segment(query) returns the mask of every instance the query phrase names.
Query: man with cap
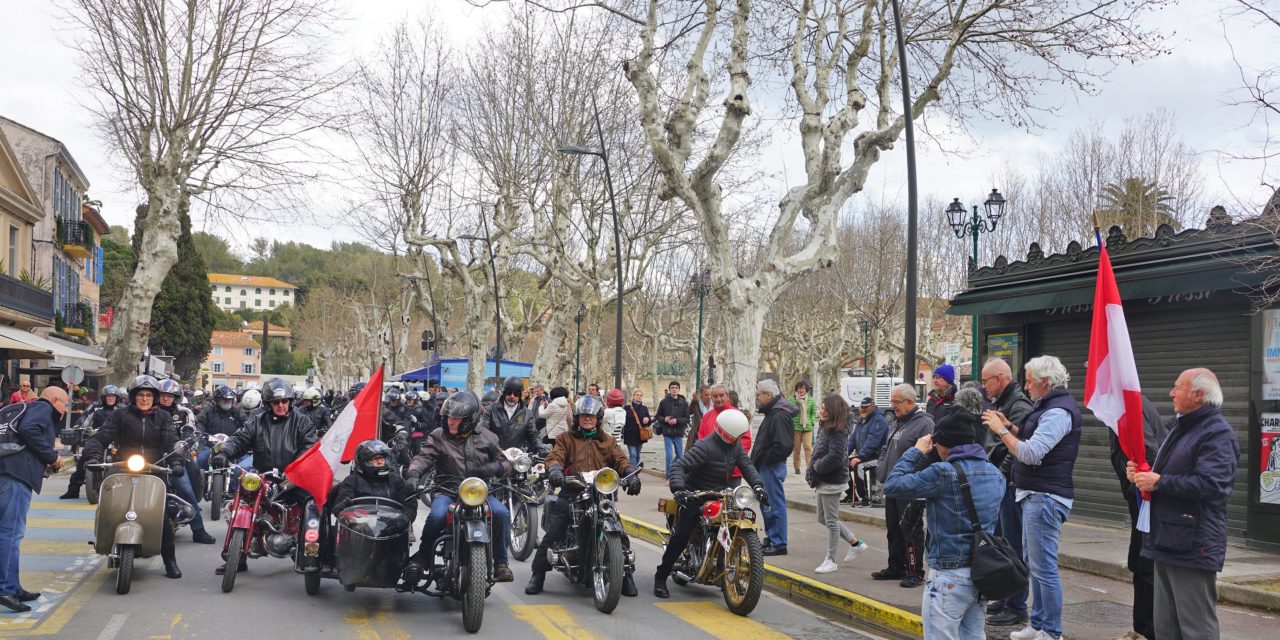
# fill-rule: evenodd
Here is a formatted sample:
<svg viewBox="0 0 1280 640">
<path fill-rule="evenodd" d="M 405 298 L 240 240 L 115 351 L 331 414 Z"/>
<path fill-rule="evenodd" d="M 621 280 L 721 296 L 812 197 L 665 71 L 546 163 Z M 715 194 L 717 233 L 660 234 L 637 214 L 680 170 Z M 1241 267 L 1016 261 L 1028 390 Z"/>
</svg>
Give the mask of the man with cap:
<svg viewBox="0 0 1280 640">
<path fill-rule="evenodd" d="M 845 502 L 851 504 L 855 503 L 865 507 L 871 505 L 868 482 L 859 466 L 878 459 L 888 431 L 888 423 L 882 410 L 875 405 L 873 398 L 868 396 L 861 399 L 858 413 L 854 415 L 854 424 L 848 446 L 849 464 L 851 479 L 849 493 Z"/>
<path fill-rule="evenodd" d="M 955 383 L 955 375 L 954 368 L 948 364 L 942 364 L 935 368 L 932 378 L 933 389 L 929 393 L 926 407 L 926 411 L 934 418 L 935 422 L 941 420 L 946 414 L 946 407 L 952 404 L 957 390 Z"/>
<path fill-rule="evenodd" d="M 893 467 L 884 483 L 885 495 L 898 500 L 925 500 L 930 535 L 925 544 L 926 564 L 929 568 L 922 604 L 923 634 L 925 638 L 983 638 L 985 621 L 981 600 L 970 574 L 973 537 L 973 523 L 960 485 L 967 480 L 981 527 L 988 533 L 993 533 L 1004 491 L 1005 480 L 1000 471 L 988 462 L 985 452 L 975 439 L 978 417 L 970 411 L 955 411 L 938 422 L 933 434 L 919 438 L 914 447 L 906 451 Z M 919 468 L 926 455 L 935 451 L 942 461 Z"/>
</svg>

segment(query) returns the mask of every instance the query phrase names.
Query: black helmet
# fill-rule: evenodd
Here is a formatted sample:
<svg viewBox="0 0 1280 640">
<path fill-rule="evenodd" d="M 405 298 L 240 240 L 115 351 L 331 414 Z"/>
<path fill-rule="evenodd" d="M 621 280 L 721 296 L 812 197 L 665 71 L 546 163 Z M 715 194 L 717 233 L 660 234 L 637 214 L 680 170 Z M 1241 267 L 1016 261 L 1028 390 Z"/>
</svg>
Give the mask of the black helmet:
<svg viewBox="0 0 1280 640">
<path fill-rule="evenodd" d="M 487 406 L 499 400 L 499 396 L 497 390 L 490 390 L 485 392 L 481 399 L 482 405 Z"/>
<path fill-rule="evenodd" d="M 291 384 L 279 378 L 272 378 L 266 382 L 262 390 L 262 402 L 269 405 L 272 401 L 285 399 L 288 400 L 293 400 L 293 389 Z"/>
<path fill-rule="evenodd" d="M 117 387 L 113 385 L 106 385 L 102 390 L 100 396 L 104 397 L 109 395 L 117 397 L 117 400 L 122 395 L 121 390 Z"/>
<path fill-rule="evenodd" d="M 461 418 L 462 422 L 459 427 L 458 435 L 470 434 L 476 427 L 480 410 L 480 403 L 475 394 L 469 391 L 461 391 L 449 397 L 442 407 L 441 412 L 445 418 Z M 445 425 L 445 433 L 448 434 L 447 421 Z"/>
<path fill-rule="evenodd" d="M 514 376 L 506 378 L 503 383 L 502 390 L 503 395 L 513 393 L 519 396 L 523 394 L 524 390 L 524 384 L 522 379 Z"/>
<path fill-rule="evenodd" d="M 159 381 L 159 392 L 162 394 L 172 395 L 175 399 L 182 394 L 181 385 L 177 382 L 171 379 L 167 379 Z"/>
<path fill-rule="evenodd" d="M 139 375 L 132 380 L 129 386 L 128 391 L 130 402 L 133 403 L 138 392 L 142 390 L 150 390 L 153 396 L 153 400 L 158 401 L 158 397 L 160 390 L 159 382 L 153 377 L 149 375 Z"/>
<path fill-rule="evenodd" d="M 384 396 L 384 401 L 389 402 L 399 402 L 401 399 L 401 392 L 399 388 L 394 386 L 386 389 Z"/>
<path fill-rule="evenodd" d="M 357 471 L 366 478 L 386 477 L 390 474 L 391 468 L 390 463 L 392 456 L 392 452 L 389 446 L 380 440 L 374 439 L 364 441 L 357 446 L 354 453 L 354 457 Z M 388 463 L 382 467 L 375 467 L 371 465 L 371 460 L 378 456 L 383 456 Z"/>
<path fill-rule="evenodd" d="M 366 383 L 364 382 L 358 382 L 353 384 L 350 388 L 348 392 L 349 397 L 353 398 L 365 387 Z"/>
</svg>

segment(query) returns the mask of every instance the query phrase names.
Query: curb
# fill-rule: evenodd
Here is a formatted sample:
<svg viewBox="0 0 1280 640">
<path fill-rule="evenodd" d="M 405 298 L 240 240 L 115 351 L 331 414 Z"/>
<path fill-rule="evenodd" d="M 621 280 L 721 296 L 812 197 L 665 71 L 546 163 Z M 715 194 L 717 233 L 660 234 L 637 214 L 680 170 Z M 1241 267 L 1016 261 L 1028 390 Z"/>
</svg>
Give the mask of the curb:
<svg viewBox="0 0 1280 640">
<path fill-rule="evenodd" d="M 923 636 L 922 617 L 850 591 L 844 590 L 766 563 L 765 568 L 765 586 L 771 591 L 803 605 L 809 606 L 862 625 L 868 626 L 905 638 L 919 638 Z M 625 529 L 628 534 L 659 545 L 665 544 L 667 531 L 660 527 L 626 516 L 621 516 Z"/>
</svg>

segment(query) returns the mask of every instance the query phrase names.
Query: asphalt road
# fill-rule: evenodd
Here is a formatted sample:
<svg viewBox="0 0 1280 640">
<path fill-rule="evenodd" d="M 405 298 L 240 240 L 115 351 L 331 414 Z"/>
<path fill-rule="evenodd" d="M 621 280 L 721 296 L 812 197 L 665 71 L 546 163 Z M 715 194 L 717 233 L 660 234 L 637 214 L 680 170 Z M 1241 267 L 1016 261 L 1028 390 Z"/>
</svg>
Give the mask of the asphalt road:
<svg viewBox="0 0 1280 640">
<path fill-rule="evenodd" d="M 165 579 L 159 557 L 142 560 L 137 567 L 131 593 L 121 596 L 114 593 L 114 574 L 86 543 L 91 537 L 93 508 L 84 501 L 58 501 L 57 496 L 66 488 L 65 474 L 46 481 L 43 495 L 34 499 L 21 561 L 23 587 L 45 593 L 31 614 L 0 614 L 0 637 L 40 635 L 91 640 L 240 637 L 402 639 L 440 635 L 463 635 L 460 604 L 416 594 L 399 594 L 389 590 L 344 591 L 336 581 L 324 581 L 319 596 L 309 597 L 289 561 L 270 558 L 251 560 L 249 572 L 239 575 L 233 593 L 223 594 L 213 569 L 220 564 L 220 545 L 195 545 L 186 529 L 178 535 L 178 559 L 185 576 L 178 580 Z M 636 540 L 639 598 L 626 598 L 611 616 L 596 612 L 589 595 L 558 574 L 549 574 L 543 595 L 527 596 L 522 592 L 529 575 L 528 563 L 513 562 L 517 582 L 497 586 L 486 604 L 484 624 L 477 637 L 590 639 L 597 638 L 654 638 L 853 639 L 874 637 L 828 620 L 766 592 L 753 615 L 745 619 L 726 611 L 718 589 L 672 586 L 672 599 L 662 601 L 651 596 L 652 572 L 659 559 L 659 548 Z M 209 532 L 222 541 L 224 522 L 207 522 Z"/>
</svg>

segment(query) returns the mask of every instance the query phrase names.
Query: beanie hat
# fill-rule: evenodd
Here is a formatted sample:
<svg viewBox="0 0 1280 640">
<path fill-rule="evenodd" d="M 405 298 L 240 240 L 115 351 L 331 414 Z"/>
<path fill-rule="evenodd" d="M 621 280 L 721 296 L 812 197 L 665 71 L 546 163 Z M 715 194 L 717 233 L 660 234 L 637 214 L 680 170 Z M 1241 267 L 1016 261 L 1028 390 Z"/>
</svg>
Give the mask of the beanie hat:
<svg viewBox="0 0 1280 640">
<path fill-rule="evenodd" d="M 980 424 L 976 415 L 966 409 L 958 408 L 943 418 L 936 424 L 933 439 L 934 443 L 950 448 L 966 444 L 975 444 L 977 440 L 977 434 Z"/>
<path fill-rule="evenodd" d="M 948 384 L 955 385 L 955 377 L 954 368 L 948 364 L 942 364 L 935 368 L 933 375 L 943 378 Z"/>
</svg>

